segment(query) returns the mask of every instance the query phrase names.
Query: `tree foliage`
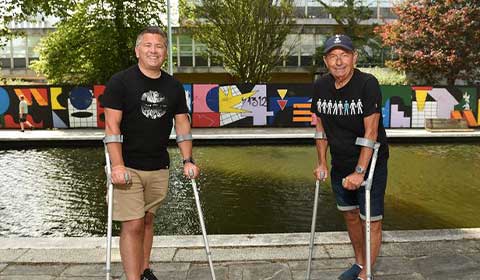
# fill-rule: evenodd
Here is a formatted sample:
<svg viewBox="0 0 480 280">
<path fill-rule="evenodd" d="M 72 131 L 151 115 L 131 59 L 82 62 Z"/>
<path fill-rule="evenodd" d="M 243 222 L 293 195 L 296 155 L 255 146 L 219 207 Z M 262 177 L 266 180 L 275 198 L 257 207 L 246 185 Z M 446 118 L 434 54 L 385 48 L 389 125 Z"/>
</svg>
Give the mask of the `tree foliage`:
<svg viewBox="0 0 480 280">
<path fill-rule="evenodd" d="M 333 34 L 345 34 L 352 38 L 353 43 L 359 53 L 359 63 L 368 63 L 376 59 L 374 57 L 375 53 L 373 50 L 381 49 L 380 38 L 377 38 L 374 32 L 375 24 L 366 24 L 362 22 L 371 19 L 373 14 L 372 10 L 364 4 L 366 2 L 362 0 L 337 0 L 325 2 L 321 0 L 317 0 L 325 9 L 326 12 L 332 15 L 332 18 L 336 21 L 337 25 L 333 26 Z M 323 49 L 321 50 L 317 50 L 317 57 L 323 55 Z"/>
<path fill-rule="evenodd" d="M 394 8 L 394 12 L 398 15 L 398 20 L 378 28 L 377 31 L 381 36 L 385 45 L 394 48 L 394 52 L 398 59 L 388 62 L 389 66 L 399 70 L 403 70 L 412 75 L 416 82 L 438 83 L 445 79 L 449 85 L 454 85 L 456 78 L 471 81 L 478 77 L 480 69 L 480 7 L 477 0 L 443 0 L 439 1 L 423 0 L 406 0 Z"/>
<path fill-rule="evenodd" d="M 195 39 L 207 45 L 209 54 L 213 57 L 220 57 L 227 71 L 242 82 L 255 83 L 268 81 L 274 67 L 279 64 L 282 59 L 282 55 L 286 55 L 282 48 L 284 42 L 291 29 L 293 22 L 293 10 L 292 1 L 288 0 L 273 1 L 269 0 L 204 0 L 201 4 L 193 7 L 194 11 L 195 25 L 192 29 Z"/>
<path fill-rule="evenodd" d="M 132 0 L 128 1 L 110 0 L 99 1 L 95 0 L 74 1 L 70 0 L 51 0 L 47 1 L 35 0 L 22 0 L 20 7 L 26 15 L 34 15 L 38 13 L 60 17 L 60 21 L 57 25 L 55 30 L 42 40 L 39 48 L 40 56 L 38 61 L 33 62 L 32 68 L 39 73 L 45 75 L 49 83 L 80 84 L 105 83 L 112 74 L 137 62 L 133 50 L 137 34 L 140 30 L 149 25 L 156 25 L 161 26 L 160 15 L 164 10 L 164 0 Z"/>
</svg>

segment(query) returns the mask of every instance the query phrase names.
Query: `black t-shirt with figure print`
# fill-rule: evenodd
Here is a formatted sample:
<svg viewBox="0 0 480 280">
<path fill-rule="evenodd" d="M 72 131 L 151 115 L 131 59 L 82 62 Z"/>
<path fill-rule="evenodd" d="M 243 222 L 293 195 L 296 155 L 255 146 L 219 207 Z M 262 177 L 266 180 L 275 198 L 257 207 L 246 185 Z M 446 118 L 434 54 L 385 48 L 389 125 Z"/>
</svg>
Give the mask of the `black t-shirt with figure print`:
<svg viewBox="0 0 480 280">
<path fill-rule="evenodd" d="M 174 116 L 178 114 L 188 113 L 185 93 L 182 85 L 170 75 L 162 70 L 160 78 L 152 79 L 144 75 L 140 70 L 137 64 L 127 69 L 113 75 L 107 84 L 100 103 L 105 107 L 122 111 L 122 118 L 120 128 L 124 137 L 122 151 L 125 166 L 141 170 L 155 170 L 168 168 L 170 162 L 167 147 L 170 134 L 172 129 Z"/>
<path fill-rule="evenodd" d="M 345 175 L 347 175 L 353 171 L 358 161 L 361 147 L 355 144 L 356 137 L 364 137 L 365 130 L 364 123 L 364 118 L 375 113 L 380 113 L 380 117 L 377 141 L 381 144 L 378 155 L 378 164 L 385 163 L 389 155 L 386 133 L 383 124 L 381 108 L 382 102 L 381 91 L 377 79 L 372 75 L 355 69 L 352 77 L 346 85 L 339 89 L 335 89 L 335 80 L 331 74 L 327 74 L 319 78 L 314 84 L 314 91 L 312 101 L 311 111 L 317 115 L 321 120 L 327 136 L 332 160 L 332 166 L 337 170 Z"/>
</svg>

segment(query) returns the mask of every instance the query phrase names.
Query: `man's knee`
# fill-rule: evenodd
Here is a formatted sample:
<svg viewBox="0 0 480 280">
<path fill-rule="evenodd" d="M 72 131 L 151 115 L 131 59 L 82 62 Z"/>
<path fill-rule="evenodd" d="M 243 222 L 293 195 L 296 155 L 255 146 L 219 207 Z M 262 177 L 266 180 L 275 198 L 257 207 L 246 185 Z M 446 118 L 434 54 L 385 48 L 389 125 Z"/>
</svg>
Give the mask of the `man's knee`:
<svg viewBox="0 0 480 280">
<path fill-rule="evenodd" d="M 154 217 L 155 217 L 152 213 L 148 212 L 145 215 L 144 219 L 144 223 L 145 227 L 153 227 Z"/>
<path fill-rule="evenodd" d="M 359 220 L 359 210 L 358 208 L 342 212 L 344 216 L 347 221 L 354 221 Z"/>
<path fill-rule="evenodd" d="M 379 221 L 373 221 L 370 223 L 370 227 L 372 231 L 381 231 L 382 229 L 382 220 L 377 220 Z"/>
<path fill-rule="evenodd" d="M 145 225 L 144 222 L 145 218 L 140 218 L 142 219 L 137 219 L 133 220 L 125 221 L 122 222 L 121 230 L 123 234 L 134 235 L 143 235 Z"/>
</svg>

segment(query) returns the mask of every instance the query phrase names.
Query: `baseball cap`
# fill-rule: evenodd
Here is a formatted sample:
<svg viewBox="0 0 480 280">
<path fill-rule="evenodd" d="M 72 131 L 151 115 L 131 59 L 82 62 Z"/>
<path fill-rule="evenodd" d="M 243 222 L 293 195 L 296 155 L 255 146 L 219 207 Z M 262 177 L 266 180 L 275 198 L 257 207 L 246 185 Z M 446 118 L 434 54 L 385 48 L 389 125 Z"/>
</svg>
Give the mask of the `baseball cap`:
<svg viewBox="0 0 480 280">
<path fill-rule="evenodd" d="M 327 53 L 334 48 L 338 47 L 349 51 L 353 51 L 354 47 L 351 39 L 349 36 L 341 34 L 337 34 L 325 40 L 324 49 L 324 53 Z"/>
</svg>

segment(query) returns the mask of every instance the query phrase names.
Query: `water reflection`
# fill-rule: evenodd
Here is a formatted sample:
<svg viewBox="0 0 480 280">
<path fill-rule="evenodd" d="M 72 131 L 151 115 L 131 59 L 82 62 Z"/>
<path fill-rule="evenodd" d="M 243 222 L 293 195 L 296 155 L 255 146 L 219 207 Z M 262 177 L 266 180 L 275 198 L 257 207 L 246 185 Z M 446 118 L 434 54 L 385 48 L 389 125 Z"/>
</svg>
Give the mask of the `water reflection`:
<svg viewBox="0 0 480 280">
<path fill-rule="evenodd" d="M 195 156 L 202 169 L 202 175 L 198 180 L 202 205 L 209 233 L 224 233 L 309 232 L 314 188 L 312 169 L 316 160 L 314 146 L 248 146 L 220 147 L 196 147 Z M 0 181 L 0 236 L 104 236 L 106 220 L 104 161 L 102 148 L 52 148 L 48 149 L 16 150 L 0 151 L 0 165 L 2 169 Z M 480 167 L 480 146 L 471 144 L 443 145 L 395 145 L 391 147 L 390 174 L 387 192 L 385 230 L 466 227 L 480 227 L 480 219 L 476 214 L 476 203 L 480 198 L 476 174 Z M 180 158 L 176 149 L 171 149 L 172 166 L 169 195 L 156 216 L 155 234 L 200 234 L 191 186 L 182 174 Z M 317 231 L 344 230 L 342 218 L 336 209 L 328 181 L 321 189 L 317 225 Z M 118 234 L 118 224 L 114 224 L 114 234 Z"/>
</svg>

